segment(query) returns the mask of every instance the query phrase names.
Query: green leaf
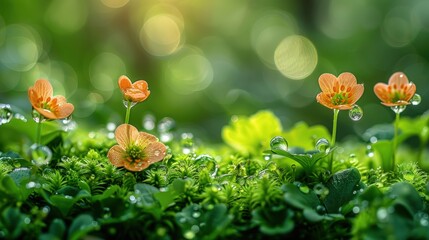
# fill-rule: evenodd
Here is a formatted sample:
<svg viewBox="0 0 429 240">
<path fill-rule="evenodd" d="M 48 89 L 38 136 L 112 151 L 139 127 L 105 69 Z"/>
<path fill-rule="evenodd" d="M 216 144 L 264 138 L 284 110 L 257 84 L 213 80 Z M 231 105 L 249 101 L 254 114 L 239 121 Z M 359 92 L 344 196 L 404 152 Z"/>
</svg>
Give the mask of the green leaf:
<svg viewBox="0 0 429 240">
<path fill-rule="evenodd" d="M 307 151 L 315 149 L 315 143 L 318 139 L 323 138 L 330 139 L 331 137 L 329 132 L 325 127 L 321 125 L 309 126 L 304 122 L 298 122 L 288 131 L 281 135 L 288 141 L 290 147 L 296 147 L 301 148 Z"/>
<path fill-rule="evenodd" d="M 282 149 L 273 149 L 272 152 L 279 155 L 284 156 L 293 160 L 300 164 L 303 168 L 306 173 L 306 174 L 310 174 L 312 172 L 313 168 L 318 161 L 326 157 L 330 152 L 331 151 L 327 152 L 312 151 L 304 153 L 291 153 Z"/>
<path fill-rule="evenodd" d="M 49 227 L 49 229 L 48 233 L 42 234 L 40 235 L 39 240 L 59 240 L 64 239 L 64 235 L 66 230 L 66 227 L 64 221 L 61 219 L 56 218 L 56 219 L 53 220 Z"/>
<path fill-rule="evenodd" d="M 314 191 L 310 190 L 306 193 L 302 192 L 299 188 L 299 187 L 294 184 L 290 183 L 288 183 L 284 185 L 283 184 L 282 188 L 285 193 L 284 196 L 285 201 L 292 206 L 297 208 L 300 209 L 304 209 L 308 208 L 312 209 L 316 209 L 317 206 L 321 205 L 320 201 L 316 194 L 315 195 Z"/>
<path fill-rule="evenodd" d="M 50 197 L 50 201 L 52 205 L 58 208 L 63 215 L 63 216 L 67 216 L 68 213 L 75 203 L 84 198 L 88 198 L 91 197 L 90 193 L 84 190 L 80 190 L 75 196 L 67 195 L 53 195 Z"/>
<path fill-rule="evenodd" d="M 89 232 L 100 229 L 98 223 L 94 220 L 92 216 L 87 214 L 81 214 L 75 218 L 71 224 L 71 225 L 68 232 L 68 239 L 71 240 L 75 240 L 82 239 L 82 237 L 86 236 Z"/>
<path fill-rule="evenodd" d="M 4 226 L 4 231 L 6 231 L 7 240 L 8 239 L 18 239 L 19 235 L 20 237 L 26 225 L 25 220 L 27 216 L 27 215 L 21 213 L 19 209 L 17 208 L 16 208 L 9 207 L 4 210 L 3 211 L 1 215 L 1 222 L 0 226 Z"/>
<path fill-rule="evenodd" d="M 206 240 L 213 239 L 219 239 L 226 230 L 228 226 L 232 219 L 232 216 L 228 214 L 228 208 L 223 204 L 209 205 L 210 207 L 203 208 L 199 205 L 195 204 L 192 204 L 184 208 L 183 208 L 181 212 L 176 213 L 176 221 L 180 228 L 181 228 L 183 237 L 187 239 L 202 239 Z"/>
<path fill-rule="evenodd" d="M 419 194 L 414 187 L 410 184 L 406 182 L 399 182 L 392 185 L 387 193 L 388 196 L 393 199 L 395 203 L 404 205 L 409 212 L 413 215 L 419 211 L 423 209 L 423 202 Z"/>
<path fill-rule="evenodd" d="M 282 129 L 280 121 L 271 111 L 260 111 L 249 117 L 242 116 L 236 117 L 231 121 L 230 125 L 226 126 L 222 129 L 222 137 L 225 143 L 226 143 L 241 153 L 247 155 L 247 154 L 260 155 L 264 149 L 269 149 L 269 145 L 271 138 L 281 135 Z"/>
<path fill-rule="evenodd" d="M 167 187 L 167 191 L 163 192 L 157 192 L 153 194 L 154 198 L 157 199 L 160 204 L 162 209 L 165 209 L 174 204 L 175 200 L 180 194 L 184 192 L 185 186 L 186 181 L 182 179 L 176 179 Z"/>
<path fill-rule="evenodd" d="M 381 162 L 380 163 L 381 166 L 383 170 L 388 171 L 389 171 L 393 170 L 394 166 L 392 164 L 392 160 L 394 152 L 393 146 L 393 142 L 388 140 L 380 140 L 372 144 L 372 147 L 379 158 Z"/>
<path fill-rule="evenodd" d="M 357 192 L 356 187 L 360 181 L 361 176 L 358 170 L 354 168 L 350 168 L 336 173 L 331 177 L 325 185 L 329 189 L 329 193 L 324 200 L 324 204 L 328 213 L 338 213 L 341 206 L 349 202 L 354 197 Z"/>
<path fill-rule="evenodd" d="M 154 194 L 160 192 L 157 188 L 147 184 L 141 183 L 137 183 L 134 187 L 135 193 L 140 196 L 141 200 L 141 202 L 144 206 L 148 207 L 152 206 L 157 202 L 155 196 L 154 198 Z"/>
<path fill-rule="evenodd" d="M 287 209 L 283 206 L 274 206 L 269 208 L 258 208 L 252 211 L 252 222 L 259 225 L 261 232 L 268 235 L 275 235 L 286 234 L 292 231 L 295 225 L 293 219 L 293 211 Z"/>
</svg>

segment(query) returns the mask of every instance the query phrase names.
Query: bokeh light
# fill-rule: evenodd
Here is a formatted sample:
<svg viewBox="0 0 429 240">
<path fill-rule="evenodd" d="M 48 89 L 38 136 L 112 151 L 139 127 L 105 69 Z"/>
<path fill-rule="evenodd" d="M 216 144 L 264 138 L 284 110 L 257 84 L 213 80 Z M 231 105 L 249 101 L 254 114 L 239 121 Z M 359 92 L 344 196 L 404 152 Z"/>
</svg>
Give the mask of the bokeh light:
<svg viewBox="0 0 429 240">
<path fill-rule="evenodd" d="M 414 22 L 411 15 L 411 11 L 407 9 L 408 7 L 401 6 L 393 9 L 389 11 L 384 20 L 382 27 L 382 35 L 384 39 L 390 46 L 395 47 L 402 47 L 407 45 L 411 43 L 416 37 L 419 31 L 419 26 L 415 20 Z"/>
<path fill-rule="evenodd" d="M 251 36 L 252 46 L 260 58 L 262 62 L 272 69 L 276 68 L 274 61 L 274 52 L 276 48 L 281 41 L 288 36 L 296 33 L 298 29 L 295 19 L 288 13 L 276 10 L 272 10 L 264 13 L 255 23 L 252 28 Z"/>
<path fill-rule="evenodd" d="M 100 92 L 106 101 L 112 96 L 113 92 L 117 87 L 117 83 L 119 76 L 126 74 L 126 66 L 123 60 L 118 56 L 112 53 L 104 52 L 97 55 L 91 62 L 89 69 L 89 74 L 91 85 Z"/>
<path fill-rule="evenodd" d="M 52 0 L 46 12 L 45 19 L 48 26 L 54 31 L 60 33 L 73 33 L 79 30 L 86 24 L 88 13 L 87 5 L 84 0 Z"/>
<path fill-rule="evenodd" d="M 141 43 L 146 51 L 155 56 L 165 56 L 171 54 L 177 50 L 181 42 L 181 30 L 177 22 L 177 18 L 168 14 L 159 14 L 149 18 L 144 24 L 140 32 L 140 39 Z"/>
<path fill-rule="evenodd" d="M 169 88 L 175 92 L 181 94 L 188 94 L 205 89 L 209 86 L 213 79 L 213 69 L 211 64 L 206 57 L 202 54 L 200 50 L 194 47 L 188 46 L 181 49 L 181 51 L 172 56 L 165 67 L 165 74 L 164 83 L 167 88 Z"/>
<path fill-rule="evenodd" d="M 126 5 L 129 1 L 130 0 L 101 0 L 102 3 L 106 6 L 110 8 L 120 8 Z"/>
<path fill-rule="evenodd" d="M 3 65 L 12 70 L 21 72 L 30 70 L 36 63 L 39 57 L 40 52 L 42 47 L 40 43 L 40 38 L 35 31 L 28 27 L 23 25 L 14 24 L 8 26 L 4 28 L 0 31 L 0 61 Z"/>
<path fill-rule="evenodd" d="M 278 45 L 275 51 L 274 56 L 274 60 L 278 70 L 286 77 L 295 80 L 301 80 L 305 78 L 311 74 L 314 70 L 317 64 L 318 58 L 316 49 L 312 42 L 308 39 L 302 36 L 297 35 L 293 35 L 286 38 Z"/>
</svg>

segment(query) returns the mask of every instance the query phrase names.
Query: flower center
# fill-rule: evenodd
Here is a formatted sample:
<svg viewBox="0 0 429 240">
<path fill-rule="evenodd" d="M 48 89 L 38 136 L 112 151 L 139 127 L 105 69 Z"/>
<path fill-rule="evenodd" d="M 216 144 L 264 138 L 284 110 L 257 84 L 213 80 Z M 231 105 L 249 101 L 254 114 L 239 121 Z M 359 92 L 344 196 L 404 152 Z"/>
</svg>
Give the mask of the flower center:
<svg viewBox="0 0 429 240">
<path fill-rule="evenodd" d="M 343 92 L 339 92 L 341 93 L 336 93 L 332 96 L 331 101 L 333 105 L 343 105 L 348 103 L 348 99 L 349 99 L 347 95 L 347 93 Z"/>
<path fill-rule="evenodd" d="M 40 107 L 45 110 L 52 112 L 54 112 L 58 107 L 57 98 L 54 98 L 48 97 L 44 102 L 43 99 L 40 99 Z"/>
<path fill-rule="evenodd" d="M 136 145 L 132 145 L 126 149 L 126 153 L 128 158 L 129 159 L 133 162 L 140 160 L 144 158 L 144 153 L 141 147 L 140 147 Z"/>
</svg>

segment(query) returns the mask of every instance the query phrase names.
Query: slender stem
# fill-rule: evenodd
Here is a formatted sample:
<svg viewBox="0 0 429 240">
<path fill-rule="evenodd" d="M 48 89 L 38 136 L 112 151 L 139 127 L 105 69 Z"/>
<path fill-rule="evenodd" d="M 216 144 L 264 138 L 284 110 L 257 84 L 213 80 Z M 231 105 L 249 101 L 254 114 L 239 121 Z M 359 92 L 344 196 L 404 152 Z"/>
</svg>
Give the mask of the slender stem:
<svg viewBox="0 0 429 240">
<path fill-rule="evenodd" d="M 40 113 L 39 118 L 39 119 L 36 132 L 36 144 L 40 145 L 41 143 L 41 132 L 43 117 Z"/>
<path fill-rule="evenodd" d="M 399 127 L 400 113 L 396 113 L 396 116 L 394 126 L 394 132 L 393 147 L 392 166 L 391 166 L 393 171 L 395 169 L 396 155 L 397 155 L 396 153 L 398 145 L 398 135 Z"/>
<path fill-rule="evenodd" d="M 336 142 L 337 123 L 338 119 L 339 110 L 338 109 L 334 109 L 333 125 L 332 134 L 331 146 L 334 146 Z"/>
<path fill-rule="evenodd" d="M 127 104 L 127 108 L 126 112 L 125 123 L 127 124 L 129 123 L 129 119 L 131 107 L 131 103 L 132 105 L 131 101 L 128 101 Z"/>
<path fill-rule="evenodd" d="M 339 111 L 338 109 L 334 109 L 333 125 L 332 134 L 331 147 L 334 147 L 336 140 L 337 124 Z M 334 152 L 332 151 L 329 157 L 328 168 L 330 172 L 332 172 Z"/>
</svg>

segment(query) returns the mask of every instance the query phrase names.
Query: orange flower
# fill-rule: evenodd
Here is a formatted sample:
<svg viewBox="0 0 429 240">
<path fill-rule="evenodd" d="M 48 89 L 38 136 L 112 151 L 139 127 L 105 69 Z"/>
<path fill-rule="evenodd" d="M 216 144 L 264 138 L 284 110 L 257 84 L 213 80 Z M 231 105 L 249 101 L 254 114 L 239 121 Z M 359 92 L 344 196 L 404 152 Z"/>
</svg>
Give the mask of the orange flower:
<svg viewBox="0 0 429 240">
<path fill-rule="evenodd" d="M 118 167 L 122 167 L 122 166 L 131 171 L 141 171 L 146 168 L 151 164 L 162 160 L 166 154 L 166 146 L 162 143 L 153 135 L 143 132 L 139 132 L 134 126 L 127 124 L 123 124 L 118 126 L 115 132 L 115 136 L 118 144 L 111 147 L 108 153 L 108 158 L 112 164 Z"/>
<path fill-rule="evenodd" d="M 67 103 L 66 98 L 60 95 L 53 96 L 53 89 L 51 84 L 47 80 L 43 79 L 39 79 L 34 83 L 36 84 L 28 89 L 28 96 L 33 108 L 47 119 L 62 119 L 67 117 L 71 115 L 74 110 L 74 106 L 70 103 Z"/>
<path fill-rule="evenodd" d="M 136 103 L 144 101 L 150 95 L 150 91 L 148 90 L 148 86 L 147 82 L 143 80 L 139 80 L 133 83 L 131 81 L 128 77 L 124 76 L 121 76 L 118 81 L 119 86 L 124 96 L 124 99 L 128 101 Z"/>
<path fill-rule="evenodd" d="M 410 104 L 410 100 L 414 95 L 416 91 L 416 87 L 414 83 L 410 82 L 404 73 L 400 72 L 395 72 L 390 78 L 388 84 L 382 83 L 377 83 L 374 87 L 374 92 L 379 99 L 381 100 L 383 105 L 391 107 L 396 106 L 402 106 Z"/>
<path fill-rule="evenodd" d="M 344 110 L 350 110 L 353 106 L 362 95 L 364 90 L 363 84 L 357 84 L 357 81 L 355 77 L 352 73 L 345 72 L 345 73 L 340 74 L 338 78 L 331 74 L 325 73 L 320 76 L 318 81 L 322 92 L 316 96 L 317 102 L 329 108 L 333 109 Z"/>
</svg>

